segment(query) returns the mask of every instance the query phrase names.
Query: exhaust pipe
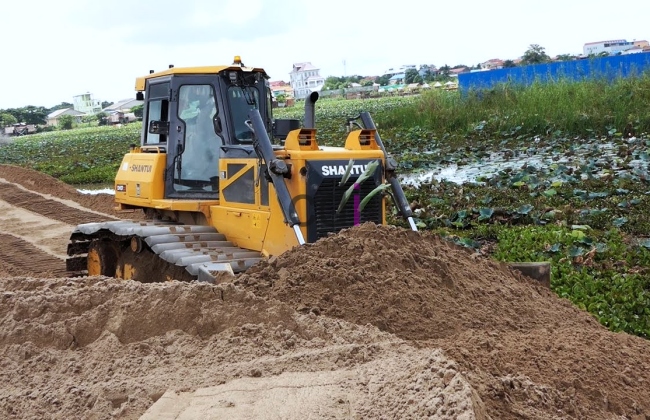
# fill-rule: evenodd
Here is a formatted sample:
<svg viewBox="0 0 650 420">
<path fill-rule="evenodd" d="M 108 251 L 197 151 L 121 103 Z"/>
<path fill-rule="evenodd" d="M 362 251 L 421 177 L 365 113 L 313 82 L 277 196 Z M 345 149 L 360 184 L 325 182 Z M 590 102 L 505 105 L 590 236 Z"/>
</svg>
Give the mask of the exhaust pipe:
<svg viewBox="0 0 650 420">
<path fill-rule="evenodd" d="M 308 128 L 312 129 L 315 128 L 315 103 L 319 97 L 319 93 L 315 91 L 310 93 L 308 97 L 305 100 L 305 109 L 304 124 L 304 128 Z"/>
</svg>

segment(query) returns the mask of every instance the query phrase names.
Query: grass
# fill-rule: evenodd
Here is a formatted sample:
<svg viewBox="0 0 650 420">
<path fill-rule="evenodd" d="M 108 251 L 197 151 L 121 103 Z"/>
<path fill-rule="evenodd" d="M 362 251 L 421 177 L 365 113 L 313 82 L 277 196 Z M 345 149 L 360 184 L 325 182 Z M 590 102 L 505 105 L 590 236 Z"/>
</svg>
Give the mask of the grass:
<svg viewBox="0 0 650 420">
<path fill-rule="evenodd" d="M 399 161 L 401 174 L 439 170 L 454 165 L 463 168 L 482 168 L 498 159 L 510 165 L 489 174 L 482 174 L 473 181 L 462 184 L 432 180 L 404 187 L 408 200 L 414 205 L 419 228 L 434 231 L 454 242 L 501 261 L 551 261 L 553 291 L 591 313 L 612 331 L 623 331 L 643 337 L 650 338 L 650 222 L 646 215 L 650 200 L 649 154 L 650 134 L 650 75 L 611 82 L 597 81 L 574 83 L 562 81 L 552 85 L 537 84 L 526 88 L 504 85 L 482 92 L 469 92 L 465 97 L 456 92 L 432 91 L 417 97 L 394 97 L 358 100 L 321 100 L 315 105 L 319 144 L 342 145 L 346 136 L 346 118 L 370 110 L 386 146 Z M 0 147 L 0 163 L 11 163 L 39 170 L 72 184 L 111 182 L 123 154 L 139 139 L 140 123 L 120 128 L 102 127 L 31 135 Z M 299 106 L 275 110 L 276 118 L 303 118 L 303 107 Z M 391 209 L 390 223 L 406 226 Z"/>
<path fill-rule="evenodd" d="M 650 72 L 636 78 L 620 79 L 613 82 L 594 80 L 576 83 L 564 79 L 552 84 L 536 83 L 528 87 L 504 84 L 489 90 L 468 92 L 465 96 L 443 91 L 431 91 L 422 95 L 421 100 L 396 110 L 386 117 L 384 124 L 391 127 L 425 127 L 436 137 L 450 136 L 462 140 L 493 137 L 511 138 L 523 135 L 548 136 L 559 136 L 576 135 L 585 136 L 610 135 L 617 132 L 627 135 L 636 135 L 650 131 Z"/>
</svg>

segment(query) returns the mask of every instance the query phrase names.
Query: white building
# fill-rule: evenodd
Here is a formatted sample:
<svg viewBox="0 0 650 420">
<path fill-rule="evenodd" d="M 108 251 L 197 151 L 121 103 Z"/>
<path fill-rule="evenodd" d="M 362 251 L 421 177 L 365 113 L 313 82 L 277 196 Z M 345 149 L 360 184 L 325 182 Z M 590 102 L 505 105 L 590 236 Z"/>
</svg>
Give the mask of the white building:
<svg viewBox="0 0 650 420">
<path fill-rule="evenodd" d="M 73 96 L 73 106 L 74 110 L 86 114 L 94 114 L 98 113 L 102 111 L 101 105 L 101 101 L 93 99 L 91 92 L 79 95 Z"/>
<path fill-rule="evenodd" d="M 401 74 L 406 72 L 409 69 L 413 69 L 417 70 L 418 69 L 416 65 L 404 65 L 395 68 L 391 68 L 383 72 L 383 75 L 388 75 L 393 76 L 397 74 Z"/>
<path fill-rule="evenodd" d="M 604 53 L 611 55 L 615 55 L 633 48 L 636 46 L 642 47 L 648 44 L 647 41 L 627 41 L 623 39 L 611 40 L 586 43 L 583 47 L 583 53 L 585 56 L 594 55 L 598 55 Z"/>
<path fill-rule="evenodd" d="M 293 64 L 293 70 L 290 74 L 290 83 L 294 93 L 294 97 L 297 99 L 304 99 L 312 92 L 321 90 L 325 82 L 325 78 L 320 76 L 319 69 L 315 67 L 309 62 L 305 62 L 301 63 L 297 63 Z"/>
</svg>

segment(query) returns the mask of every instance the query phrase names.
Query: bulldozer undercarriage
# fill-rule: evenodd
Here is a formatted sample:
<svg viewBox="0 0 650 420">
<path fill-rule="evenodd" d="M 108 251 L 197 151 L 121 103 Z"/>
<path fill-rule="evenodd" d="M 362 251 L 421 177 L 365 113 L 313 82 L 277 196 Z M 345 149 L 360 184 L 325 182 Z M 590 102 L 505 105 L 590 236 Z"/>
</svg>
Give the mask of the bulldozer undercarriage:
<svg viewBox="0 0 650 420">
<path fill-rule="evenodd" d="M 91 223 L 79 225 L 72 234 L 68 246 L 66 266 L 70 276 L 105 276 L 147 282 L 156 282 L 174 279 L 184 281 L 196 280 L 214 282 L 219 273 L 235 274 L 244 271 L 264 258 L 259 252 L 240 248 L 227 241 L 224 235 L 217 232 L 214 227 L 202 225 L 187 225 L 163 221 L 111 221 L 100 223 Z"/>
</svg>

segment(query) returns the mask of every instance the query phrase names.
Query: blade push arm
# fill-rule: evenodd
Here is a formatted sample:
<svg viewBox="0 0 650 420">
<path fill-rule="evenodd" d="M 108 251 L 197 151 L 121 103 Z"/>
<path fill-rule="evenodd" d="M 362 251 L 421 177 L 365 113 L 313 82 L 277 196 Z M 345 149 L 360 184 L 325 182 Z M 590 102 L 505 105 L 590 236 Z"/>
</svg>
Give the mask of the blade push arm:
<svg viewBox="0 0 650 420">
<path fill-rule="evenodd" d="M 304 245 L 305 241 L 300 228 L 300 221 L 293 202 L 291 195 L 285 182 L 284 177 L 289 171 L 285 161 L 277 157 L 273 150 L 272 144 L 266 130 L 262 117 L 257 109 L 252 109 L 249 114 L 250 122 L 250 126 L 254 134 L 253 141 L 254 148 L 259 157 L 265 161 L 268 174 L 276 191 L 277 196 L 287 224 L 293 228 L 300 245 Z"/>
<path fill-rule="evenodd" d="M 397 177 L 395 173 L 397 163 L 393 158 L 389 156 L 372 119 L 368 112 L 362 112 L 359 117 L 361 120 L 364 127 L 368 129 L 375 129 L 375 140 L 383 152 L 386 158 L 385 174 L 386 178 L 390 185 L 397 205 L 402 215 L 408 222 L 413 232 L 418 230 L 413 219 L 413 215 L 412 211 Z"/>
</svg>

